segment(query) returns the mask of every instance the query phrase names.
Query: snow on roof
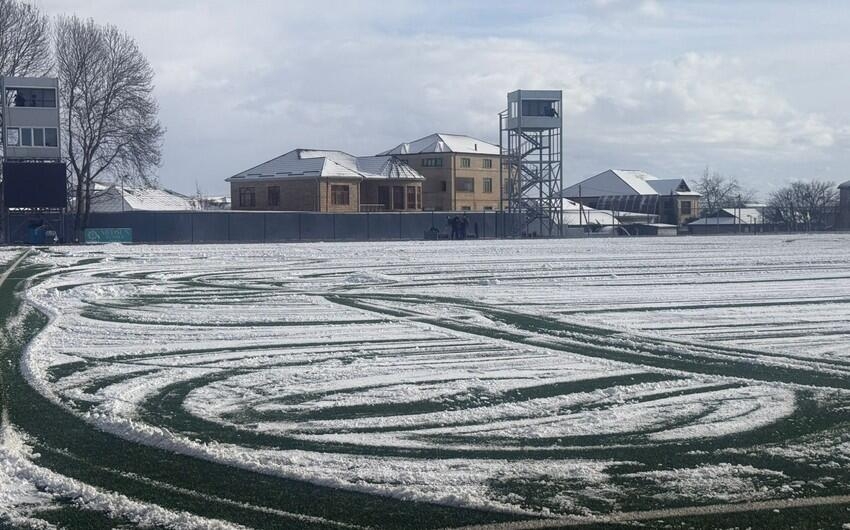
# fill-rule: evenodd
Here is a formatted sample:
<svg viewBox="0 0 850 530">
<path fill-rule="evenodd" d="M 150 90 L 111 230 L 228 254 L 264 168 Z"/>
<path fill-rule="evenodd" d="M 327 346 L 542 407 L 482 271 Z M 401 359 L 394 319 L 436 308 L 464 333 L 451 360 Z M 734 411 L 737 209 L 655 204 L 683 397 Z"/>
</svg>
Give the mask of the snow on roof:
<svg viewBox="0 0 850 530">
<path fill-rule="evenodd" d="M 610 211 L 604 211 L 586 207 L 582 207 L 577 203 L 568 199 L 561 199 L 563 215 L 563 219 L 562 224 L 566 226 L 599 225 L 619 225 L 620 223 L 612 214 Z"/>
<path fill-rule="evenodd" d="M 658 193 L 649 183 L 648 181 L 654 181 L 661 180 L 656 177 L 643 171 L 637 170 L 616 170 L 610 170 L 621 179 L 638 194 L 643 195 L 654 195 Z"/>
<path fill-rule="evenodd" d="M 186 197 L 169 190 L 156 189 L 124 188 L 124 201 L 135 210 L 158 210 L 162 211 L 185 210 L 193 210 L 192 202 Z"/>
<path fill-rule="evenodd" d="M 92 210 L 98 212 L 143 211 L 185 211 L 195 209 L 191 200 L 187 197 L 174 191 L 163 189 L 126 187 L 122 188 L 118 185 L 111 185 L 97 191 L 92 198 Z"/>
<path fill-rule="evenodd" d="M 564 189 L 561 193 L 562 197 L 591 197 L 637 195 L 668 195 L 673 194 L 699 196 L 691 191 L 684 179 L 660 179 L 644 171 L 636 170 L 609 169 Z"/>
<path fill-rule="evenodd" d="M 725 224 L 759 224 L 763 222 L 764 216 L 761 210 L 754 208 L 724 208 L 714 215 L 696 220 L 687 224 L 702 225 Z"/>
<path fill-rule="evenodd" d="M 706 218 L 702 218 L 686 223 L 689 225 L 716 225 L 739 224 L 739 220 L 733 217 L 710 217 Z"/>
<path fill-rule="evenodd" d="M 499 146 L 470 136 L 440 133 L 435 133 L 414 141 L 402 143 L 395 147 L 379 154 L 380 155 L 400 155 L 434 153 L 461 153 L 495 155 L 501 154 Z"/>
<path fill-rule="evenodd" d="M 225 181 L 270 178 L 279 179 L 283 178 L 328 177 L 363 179 L 406 179 L 419 180 L 424 178 L 421 174 L 393 156 L 376 156 L 358 157 L 341 151 L 329 150 L 296 149 L 276 158 L 230 177 Z"/>
<path fill-rule="evenodd" d="M 663 179 L 647 180 L 646 183 L 656 191 L 660 195 L 689 195 L 698 196 L 699 194 L 691 191 L 684 179 L 678 178 L 680 179 Z"/>
<path fill-rule="evenodd" d="M 758 209 L 754 208 L 748 208 L 741 208 L 723 209 L 723 211 L 727 213 L 731 216 L 736 216 L 740 219 L 745 222 L 749 220 L 754 223 L 757 219 L 761 219 L 764 215 L 762 211 Z"/>
<path fill-rule="evenodd" d="M 850 189 L 850 181 L 846 181 L 838 186 L 839 189 Z"/>
</svg>

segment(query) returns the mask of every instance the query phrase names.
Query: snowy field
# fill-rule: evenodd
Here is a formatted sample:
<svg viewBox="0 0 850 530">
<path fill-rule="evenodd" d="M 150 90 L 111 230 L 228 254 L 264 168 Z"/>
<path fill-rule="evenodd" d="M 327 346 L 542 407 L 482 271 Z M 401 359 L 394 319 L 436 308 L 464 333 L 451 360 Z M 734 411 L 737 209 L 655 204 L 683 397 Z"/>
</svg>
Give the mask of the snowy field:
<svg viewBox="0 0 850 530">
<path fill-rule="evenodd" d="M 0 250 L 4 312 L 3 424 L 0 454 L 0 512 L 12 525 L 91 527 L 115 523 L 175 528 L 350 528 L 440 528 L 508 522 L 503 528 L 521 528 L 528 520 L 580 525 L 639 519 L 650 525 L 672 520 L 699 527 L 733 504 L 759 522 L 787 509 L 790 517 L 809 517 L 806 507 L 819 506 L 828 526 L 850 523 L 850 309 L 850 235 L 262 245 L 63 247 L 32 251 L 12 270 L 22 250 Z M 15 289 L 24 304 L 12 304 Z"/>
</svg>

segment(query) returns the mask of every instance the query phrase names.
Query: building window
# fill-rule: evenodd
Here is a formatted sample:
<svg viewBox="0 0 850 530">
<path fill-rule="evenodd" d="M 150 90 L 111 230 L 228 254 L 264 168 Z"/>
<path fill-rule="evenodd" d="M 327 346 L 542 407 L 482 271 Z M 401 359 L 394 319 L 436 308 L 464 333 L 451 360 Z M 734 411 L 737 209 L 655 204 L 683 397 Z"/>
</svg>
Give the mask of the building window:
<svg viewBox="0 0 850 530">
<path fill-rule="evenodd" d="M 412 209 L 416 208 L 416 186 L 407 186 L 407 198 L 406 209 Z"/>
<path fill-rule="evenodd" d="M 422 158 L 422 167 L 443 167 L 443 158 Z"/>
<path fill-rule="evenodd" d="M 45 128 L 44 130 L 45 146 L 50 147 L 58 147 L 58 132 L 56 128 Z"/>
<path fill-rule="evenodd" d="M 421 186 L 416 186 L 416 209 L 422 210 L 422 190 Z"/>
<path fill-rule="evenodd" d="M 256 196 L 254 187 L 245 187 L 239 189 L 239 203 L 240 207 L 255 207 L 256 203 Z"/>
<path fill-rule="evenodd" d="M 463 168 L 470 168 L 471 166 L 471 159 L 469 158 L 461 158 L 460 161 L 460 167 Z"/>
<path fill-rule="evenodd" d="M 483 189 L 484 193 L 492 193 L 493 191 L 493 179 L 491 178 L 484 178 L 483 181 Z"/>
<path fill-rule="evenodd" d="M 23 107 L 52 108 L 56 108 L 56 91 L 52 88 L 17 88 L 7 87 L 6 92 L 7 106 L 12 107 Z"/>
<path fill-rule="evenodd" d="M 484 209 L 484 211 L 493 211 L 493 207 L 491 206 L 485 206 Z"/>
<path fill-rule="evenodd" d="M 350 185 L 331 185 L 331 201 L 333 205 L 350 205 Z"/>
<path fill-rule="evenodd" d="M 9 146 L 36 147 L 58 147 L 58 132 L 56 128 L 16 128 L 7 130 L 9 137 Z M 13 130 L 15 143 L 12 143 L 13 135 Z"/>
<path fill-rule="evenodd" d="M 16 128 L 10 128 L 5 130 L 7 135 L 6 142 L 7 146 L 12 147 L 17 147 L 20 143 L 20 129 Z"/>
<path fill-rule="evenodd" d="M 405 198 L 405 190 L 404 186 L 393 186 L 393 210 L 401 210 L 405 208 L 404 200 Z"/>
<path fill-rule="evenodd" d="M 464 206 L 460 209 L 463 211 L 471 211 L 471 207 L 469 206 Z"/>
<path fill-rule="evenodd" d="M 474 192 L 474 179 L 470 178 L 457 178 L 455 185 L 455 190 L 459 192 Z"/>
<path fill-rule="evenodd" d="M 447 183 L 446 181 L 442 181 L 440 182 L 441 192 L 446 192 L 447 190 Z"/>
<path fill-rule="evenodd" d="M 485 169 L 490 169 L 493 167 L 493 163 L 492 159 L 483 159 L 482 162 L 482 167 Z"/>
<path fill-rule="evenodd" d="M 278 207 L 280 204 L 280 186 L 270 186 L 268 189 L 268 207 Z"/>
<path fill-rule="evenodd" d="M 692 211 L 692 205 L 691 201 L 681 201 L 680 204 L 680 211 L 682 215 L 691 215 Z"/>
<path fill-rule="evenodd" d="M 388 210 L 391 209 L 390 192 L 390 186 L 378 186 L 378 203 L 382 205 L 384 209 Z"/>
</svg>

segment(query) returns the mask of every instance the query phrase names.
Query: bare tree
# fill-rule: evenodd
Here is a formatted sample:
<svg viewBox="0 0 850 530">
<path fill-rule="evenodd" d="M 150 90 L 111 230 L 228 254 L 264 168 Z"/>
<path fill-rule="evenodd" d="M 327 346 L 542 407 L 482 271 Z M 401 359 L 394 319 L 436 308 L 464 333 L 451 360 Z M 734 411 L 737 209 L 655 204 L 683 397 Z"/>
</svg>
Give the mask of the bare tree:
<svg viewBox="0 0 850 530">
<path fill-rule="evenodd" d="M 157 118 L 158 106 L 153 95 L 153 70 L 131 36 L 110 25 L 104 26 L 75 17 L 60 17 L 56 24 L 56 58 L 63 115 L 64 144 L 75 182 L 77 236 L 88 225 L 93 185 L 96 179 L 113 180 L 119 176 L 130 182 L 142 182 L 149 184 L 155 180 L 152 172 L 161 162 L 161 145 L 164 131 Z"/>
<path fill-rule="evenodd" d="M 835 183 L 826 181 L 813 180 L 808 182 L 797 181 L 774 192 L 770 197 L 765 215 L 772 222 L 782 224 L 789 230 L 797 230 L 801 228 L 808 231 L 814 228 L 821 229 L 826 228 L 829 222 L 830 216 L 836 209 L 838 201 L 838 193 Z"/>
<path fill-rule="evenodd" d="M 49 32 L 49 19 L 32 5 L 15 0 L 0 0 L 0 75 L 9 76 L 43 75 L 50 71 L 52 65 Z"/>
<path fill-rule="evenodd" d="M 743 207 L 745 203 L 752 201 L 755 195 L 754 191 L 743 188 L 735 177 L 725 176 L 717 172 L 713 172 L 707 166 L 702 175 L 696 182 L 695 189 L 700 195 L 701 210 L 709 214 L 715 213 L 722 208 L 738 208 Z"/>
</svg>

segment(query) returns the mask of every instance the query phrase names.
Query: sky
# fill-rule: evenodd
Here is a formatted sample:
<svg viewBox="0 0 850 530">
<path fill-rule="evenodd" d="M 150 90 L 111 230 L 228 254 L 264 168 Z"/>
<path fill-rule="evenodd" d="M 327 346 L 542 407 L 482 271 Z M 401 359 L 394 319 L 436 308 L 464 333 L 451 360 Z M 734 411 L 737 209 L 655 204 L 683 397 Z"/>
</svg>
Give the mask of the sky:
<svg viewBox="0 0 850 530">
<path fill-rule="evenodd" d="M 564 95 L 564 186 L 610 168 L 643 170 L 662 178 L 697 179 L 706 168 L 735 178 L 762 197 L 793 180 L 816 178 L 841 182 L 850 178 L 850 1 L 701 0 L 452 1 L 374 0 L 340 1 L 223 0 L 35 0 L 49 14 L 75 14 L 120 27 L 135 38 L 155 69 L 161 123 L 166 127 L 160 185 L 183 193 L 230 194 L 225 178 L 296 148 L 336 149 L 367 156 L 435 132 L 467 134 L 498 144 L 498 113 L 506 107 L 506 93 L 516 89 L 561 89 Z"/>
</svg>

